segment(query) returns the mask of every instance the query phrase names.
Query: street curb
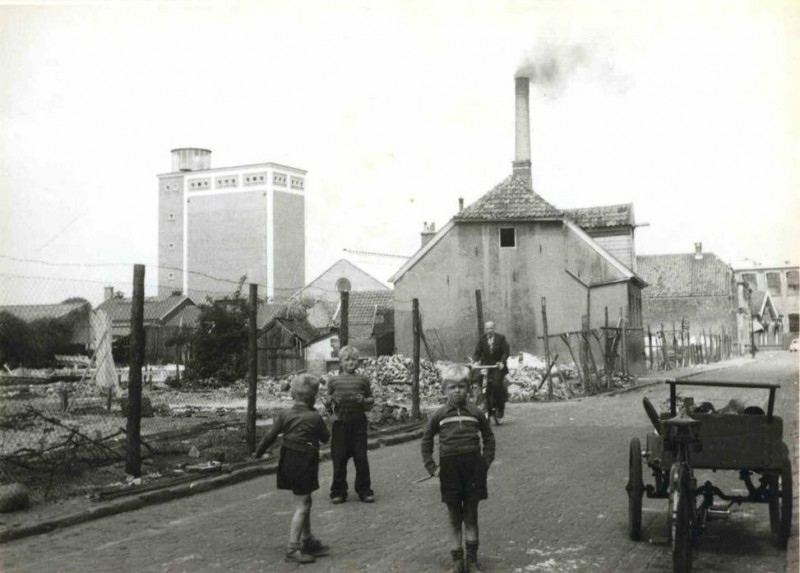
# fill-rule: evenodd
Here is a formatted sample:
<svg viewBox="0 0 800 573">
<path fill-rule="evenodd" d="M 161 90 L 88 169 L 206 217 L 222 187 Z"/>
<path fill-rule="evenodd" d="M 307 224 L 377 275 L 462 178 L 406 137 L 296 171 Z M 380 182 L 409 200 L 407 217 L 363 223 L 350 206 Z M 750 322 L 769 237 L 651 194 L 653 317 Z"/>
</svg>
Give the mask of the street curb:
<svg viewBox="0 0 800 573">
<path fill-rule="evenodd" d="M 105 517 L 198 494 L 263 476 L 273 474 L 277 471 L 277 463 L 272 460 L 266 464 L 233 470 L 228 473 L 211 477 L 198 476 L 196 481 L 143 493 L 134 497 L 122 500 L 109 502 L 70 514 L 28 525 L 14 526 L 0 532 L 0 545 L 12 541 L 84 523 Z M 390 436 L 372 438 L 368 443 L 368 449 L 375 449 L 412 441 L 421 437 L 424 430 L 419 428 L 414 430 Z M 330 452 L 320 454 L 320 460 L 330 460 Z"/>
</svg>

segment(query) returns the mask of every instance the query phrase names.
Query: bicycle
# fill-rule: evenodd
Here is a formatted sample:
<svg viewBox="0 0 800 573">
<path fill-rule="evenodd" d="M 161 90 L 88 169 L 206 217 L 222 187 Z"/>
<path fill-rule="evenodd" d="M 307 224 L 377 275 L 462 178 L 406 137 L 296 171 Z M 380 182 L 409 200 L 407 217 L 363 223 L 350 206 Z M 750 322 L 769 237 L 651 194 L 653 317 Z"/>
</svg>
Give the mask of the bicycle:
<svg viewBox="0 0 800 573">
<path fill-rule="evenodd" d="M 497 411 L 494 402 L 494 396 L 489 383 L 489 372 L 493 370 L 498 370 L 498 365 L 482 365 L 472 364 L 470 369 L 480 371 L 481 375 L 481 386 L 478 398 L 478 403 L 485 403 L 487 417 L 492 418 L 497 426 L 502 425 L 502 419 L 498 418 Z"/>
</svg>

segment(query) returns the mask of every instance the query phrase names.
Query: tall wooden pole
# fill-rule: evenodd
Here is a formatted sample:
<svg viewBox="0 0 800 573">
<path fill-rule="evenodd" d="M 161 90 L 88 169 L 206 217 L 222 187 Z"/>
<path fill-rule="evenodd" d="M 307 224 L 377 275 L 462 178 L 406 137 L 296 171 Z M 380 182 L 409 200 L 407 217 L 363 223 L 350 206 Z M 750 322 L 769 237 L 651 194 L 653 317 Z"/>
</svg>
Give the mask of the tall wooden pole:
<svg viewBox="0 0 800 573">
<path fill-rule="evenodd" d="M 134 267 L 131 313 L 130 356 L 129 367 L 128 398 L 126 433 L 126 473 L 138 478 L 141 474 L 141 416 L 142 394 L 142 368 L 144 360 L 144 331 L 143 318 L 145 266 L 137 263 Z"/>
<path fill-rule="evenodd" d="M 652 334 L 650 326 L 649 323 L 647 328 L 648 336 L 648 342 L 650 369 L 651 370 L 653 370 L 653 357 Z"/>
<path fill-rule="evenodd" d="M 419 392 L 420 370 L 420 330 L 419 301 L 415 297 L 412 301 L 412 320 L 413 342 L 413 355 L 412 359 L 413 363 L 412 380 L 412 409 L 411 416 L 416 419 L 420 417 L 420 399 Z"/>
<path fill-rule="evenodd" d="M 480 288 L 475 291 L 476 301 L 477 322 L 478 340 L 484 333 L 484 324 L 482 304 L 481 292 Z"/>
<path fill-rule="evenodd" d="M 620 307 L 620 319 L 622 347 L 622 369 L 624 374 L 627 375 L 629 374 L 628 358 L 627 337 L 626 320 L 622 306 Z"/>
<path fill-rule="evenodd" d="M 607 305 L 604 309 L 604 319 L 605 323 L 604 336 L 604 350 L 603 348 L 604 360 L 605 388 L 608 389 L 611 387 L 611 368 L 613 358 L 610 356 L 611 352 L 609 337 L 609 326 L 608 309 Z"/>
<path fill-rule="evenodd" d="M 258 298 L 258 285 L 251 283 L 249 287 L 248 346 L 248 388 L 247 403 L 246 426 L 246 440 L 249 453 L 255 452 L 256 442 L 256 403 L 258 362 L 257 349 L 257 320 Z"/>
<path fill-rule="evenodd" d="M 340 294 L 340 329 L 339 333 L 340 349 L 348 344 L 349 334 L 349 291 L 342 291 Z"/>
<path fill-rule="evenodd" d="M 546 297 L 542 297 L 541 302 L 542 321 L 545 355 L 545 362 L 547 370 L 544 375 L 548 377 L 548 399 L 553 400 L 553 384 L 551 372 L 552 366 L 550 362 L 548 327 L 546 307 Z"/>
</svg>

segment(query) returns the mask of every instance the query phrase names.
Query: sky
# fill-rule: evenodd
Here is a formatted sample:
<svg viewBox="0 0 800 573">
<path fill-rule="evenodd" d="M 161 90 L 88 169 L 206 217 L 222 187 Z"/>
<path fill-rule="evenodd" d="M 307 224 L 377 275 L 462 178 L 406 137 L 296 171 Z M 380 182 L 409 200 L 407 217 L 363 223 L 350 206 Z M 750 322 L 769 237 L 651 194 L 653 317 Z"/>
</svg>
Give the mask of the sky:
<svg viewBox="0 0 800 573">
<path fill-rule="evenodd" d="M 404 260 L 355 254 L 351 250 L 411 256 L 419 246 L 424 221 L 443 227 L 457 211 L 459 196 L 469 205 L 510 174 L 514 151 L 514 75 L 522 69 L 532 73 L 530 113 L 533 185 L 536 192 L 558 208 L 634 203 L 637 254 L 689 253 L 696 241 L 726 261 L 799 262 L 800 251 L 800 3 L 789 0 L 630 2 L 525 1 L 363 1 L 7 3 L 0 1 L 0 301 L 9 304 L 58 302 L 73 295 L 100 302 L 104 285 L 112 285 L 130 295 L 133 263 L 147 264 L 146 294 L 156 293 L 158 175 L 171 171 L 171 148 L 198 147 L 212 149 L 212 168 L 271 162 L 306 168 L 306 280 L 345 257 L 385 282 Z"/>
</svg>

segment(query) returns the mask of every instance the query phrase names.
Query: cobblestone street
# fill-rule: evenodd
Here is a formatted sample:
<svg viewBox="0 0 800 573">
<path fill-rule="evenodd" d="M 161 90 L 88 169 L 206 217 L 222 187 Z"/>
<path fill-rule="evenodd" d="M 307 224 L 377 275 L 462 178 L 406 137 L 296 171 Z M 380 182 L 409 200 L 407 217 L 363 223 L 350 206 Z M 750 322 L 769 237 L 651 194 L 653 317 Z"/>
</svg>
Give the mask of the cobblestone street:
<svg viewBox="0 0 800 573">
<path fill-rule="evenodd" d="M 331 506 L 327 493 L 331 478 L 330 461 L 321 464 L 320 489 L 315 495 L 311 529 L 333 548 L 332 554 L 302 568 L 282 562 L 291 507 L 290 495 L 276 490 L 274 476 L 28 538 L 0 546 L 0 568 L 4 573 L 71 571 L 202 572 L 212 571 L 395 572 L 417 573 L 446 571 L 450 566 L 444 505 L 439 501 L 438 480 L 411 483 L 424 475 L 418 440 L 369 452 L 377 504 L 362 504 L 352 495 L 345 505 Z M 647 538 L 664 536 L 667 500 L 644 500 L 644 541 L 632 542 L 627 537 L 627 502 L 628 442 L 635 436 L 643 441 L 650 425 L 640 402 L 647 395 L 658 408 L 669 395 L 664 384 L 657 384 L 621 394 L 557 403 L 510 404 L 506 423 L 497 429 L 497 458 L 489 473 L 489 500 L 480 504 L 480 563 L 484 572 L 602 572 L 671 571 L 671 549 L 663 543 L 648 543 Z M 786 553 L 771 546 L 767 505 L 748 504 L 734 509 L 730 519 L 714 522 L 697 543 L 694 557 L 695 571 L 784 572 Z M 775 411 L 785 419 L 784 441 L 797 440 L 797 358 L 788 352 L 764 353 L 755 362 L 706 374 L 693 379 L 781 382 Z M 734 396 L 749 404 L 761 404 L 767 392 L 716 390 L 692 393 L 721 407 Z M 744 489 L 734 472 L 719 472 L 708 478 L 727 491 Z M 797 544 L 796 515 L 790 544 Z"/>
</svg>

